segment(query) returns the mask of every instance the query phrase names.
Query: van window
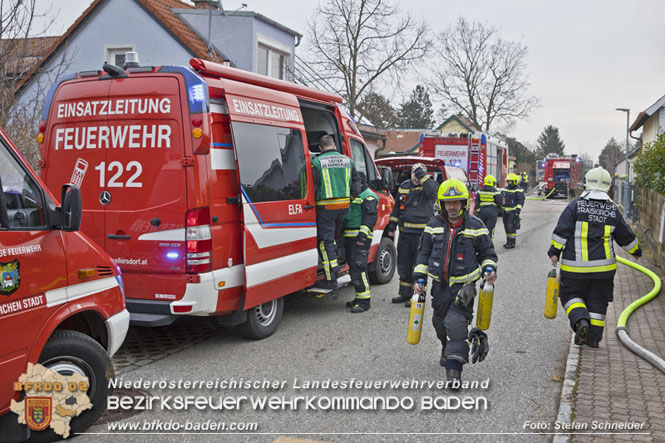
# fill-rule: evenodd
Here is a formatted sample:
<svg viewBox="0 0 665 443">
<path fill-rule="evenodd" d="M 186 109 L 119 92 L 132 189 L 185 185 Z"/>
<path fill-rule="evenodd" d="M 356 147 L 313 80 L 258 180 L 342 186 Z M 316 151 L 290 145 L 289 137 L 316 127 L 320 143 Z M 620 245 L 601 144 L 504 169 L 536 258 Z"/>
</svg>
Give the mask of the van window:
<svg viewBox="0 0 665 443">
<path fill-rule="evenodd" d="M 372 181 L 376 179 L 376 172 L 373 164 L 371 160 L 369 160 L 369 155 L 366 151 L 366 149 L 362 143 L 354 139 L 350 139 L 352 158 L 355 167 L 358 173 L 363 173 L 368 181 L 368 183 L 372 183 Z"/>
<path fill-rule="evenodd" d="M 232 127 L 235 147 L 237 153 L 241 185 L 252 202 L 258 202 L 303 199 L 307 193 L 307 179 L 303 140 L 300 131 L 287 128 L 237 122 L 233 122 Z"/>
<path fill-rule="evenodd" d="M 32 230 L 45 228 L 44 206 L 39 188 L 31 177 L 10 152 L 3 143 L 0 147 L 0 180 L 2 184 L 3 200 L 3 206 L 2 210 L 6 212 L 9 226 L 4 227 L 14 230 Z"/>
</svg>

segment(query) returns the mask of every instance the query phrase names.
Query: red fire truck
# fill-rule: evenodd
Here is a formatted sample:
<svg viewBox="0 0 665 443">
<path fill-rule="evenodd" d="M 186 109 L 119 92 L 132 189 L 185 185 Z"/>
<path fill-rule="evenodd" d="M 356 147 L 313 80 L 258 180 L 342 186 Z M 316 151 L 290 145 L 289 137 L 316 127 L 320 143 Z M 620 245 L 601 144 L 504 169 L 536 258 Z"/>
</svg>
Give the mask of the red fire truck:
<svg viewBox="0 0 665 443">
<path fill-rule="evenodd" d="M 15 384 L 31 363 L 38 363 L 65 376 L 77 374 L 88 378 L 89 386 L 87 392 L 93 407 L 73 417 L 71 423 L 72 433 L 81 432 L 97 419 L 106 408 L 109 377 L 113 377 L 112 355 L 120 348 L 128 329 L 130 315 L 125 308 L 122 277 L 109 255 L 78 231 L 81 219 L 81 196 L 78 187 L 67 184 L 63 186 L 59 206 L 55 197 L 43 184 L 2 130 L 0 130 L 0 282 L 0 421 L 0 441 L 23 441 L 31 437 L 37 441 L 50 441 L 58 437 L 51 428 L 37 432 L 18 422 L 18 415 L 10 412 L 11 399 L 28 401 L 21 389 L 15 391 Z M 43 417 L 51 413 L 45 409 Z M 57 185 L 68 182 L 69 177 Z"/>
<path fill-rule="evenodd" d="M 504 183 L 508 172 L 508 146 L 489 140 L 485 133 L 479 134 L 469 134 L 465 136 L 460 136 L 453 134 L 446 136 L 423 134 L 420 142 L 419 153 L 420 157 L 434 157 L 444 160 L 447 165 L 455 166 L 464 170 L 468 177 L 470 184 L 479 187 L 483 186 L 483 181 L 486 175 L 490 174 L 494 176 L 499 184 Z"/>
<path fill-rule="evenodd" d="M 379 284 L 391 280 L 395 267 L 395 248 L 390 238 L 382 235 L 394 202 L 390 192 L 390 171 L 380 175 L 354 122 L 340 108 L 341 96 L 202 60 L 191 59 L 191 68 L 179 66 L 104 66 L 103 70 L 83 71 L 53 86 L 42 114 L 42 176 L 48 184 L 71 180 L 79 181 L 83 198 L 83 230 L 106 249 L 123 271 L 132 324 L 155 326 L 170 324 L 178 315 L 216 315 L 224 325 L 241 325 L 241 332 L 254 339 L 272 335 L 281 319 L 284 295 L 313 286 L 317 278 L 316 214 L 311 160 L 319 151 L 318 141 L 322 135 L 332 134 L 340 151 L 353 158 L 357 171 L 362 172 L 380 197 L 379 214 L 370 251 L 370 278 Z"/>
<path fill-rule="evenodd" d="M 581 186 L 581 178 L 580 174 L 581 168 L 581 163 L 576 154 L 569 156 L 560 156 L 550 155 L 544 159 L 544 172 L 545 194 L 549 198 L 553 198 L 557 196 L 566 198 L 570 197 L 574 197 L 580 192 Z"/>
</svg>

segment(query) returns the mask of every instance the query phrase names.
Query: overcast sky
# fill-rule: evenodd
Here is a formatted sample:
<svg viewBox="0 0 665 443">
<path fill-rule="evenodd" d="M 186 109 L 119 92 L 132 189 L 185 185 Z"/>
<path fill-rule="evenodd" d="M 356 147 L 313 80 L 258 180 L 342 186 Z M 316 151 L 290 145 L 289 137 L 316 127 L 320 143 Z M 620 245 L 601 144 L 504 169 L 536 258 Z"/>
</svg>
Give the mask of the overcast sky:
<svg viewBox="0 0 665 443">
<path fill-rule="evenodd" d="M 600 152 L 611 137 L 625 144 L 626 113 L 614 110 L 619 107 L 631 109 L 630 122 L 665 94 L 665 37 L 662 20 L 665 12 L 665 2 L 657 0 L 560 0 L 553 2 L 526 0 L 476 0 L 462 3 L 448 0 L 399 1 L 402 12 L 409 10 L 415 17 L 425 17 L 433 31 L 441 31 L 455 22 L 459 15 L 499 28 L 502 38 L 516 41 L 521 40 L 528 48 L 527 68 L 531 85 L 530 92 L 541 100 L 542 107 L 533 112 L 529 120 L 519 122 L 509 134 L 524 143 L 534 144 L 546 125 L 558 127 L 566 147 L 566 153 L 590 154 L 595 163 Z M 247 2 L 247 10 L 258 12 L 304 35 L 302 46 L 306 44 L 307 32 L 306 22 L 312 15 L 317 4 L 316 0 L 223 0 L 225 10 L 235 10 Z M 93 0 L 37 0 L 44 5 L 54 4 L 53 12 L 59 10 L 57 25 L 52 35 L 65 30 Z M 394 105 L 401 100 L 396 96 Z"/>
</svg>

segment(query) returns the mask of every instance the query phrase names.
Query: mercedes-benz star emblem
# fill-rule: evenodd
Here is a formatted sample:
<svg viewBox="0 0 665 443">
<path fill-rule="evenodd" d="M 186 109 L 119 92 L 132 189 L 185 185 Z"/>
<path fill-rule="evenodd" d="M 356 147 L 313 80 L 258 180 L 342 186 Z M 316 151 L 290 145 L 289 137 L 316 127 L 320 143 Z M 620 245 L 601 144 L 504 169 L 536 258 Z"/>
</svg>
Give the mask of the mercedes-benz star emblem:
<svg viewBox="0 0 665 443">
<path fill-rule="evenodd" d="M 105 191 L 102 191 L 99 197 L 99 200 L 102 205 L 108 205 L 111 201 L 111 195 L 109 191 L 103 190 Z"/>
</svg>

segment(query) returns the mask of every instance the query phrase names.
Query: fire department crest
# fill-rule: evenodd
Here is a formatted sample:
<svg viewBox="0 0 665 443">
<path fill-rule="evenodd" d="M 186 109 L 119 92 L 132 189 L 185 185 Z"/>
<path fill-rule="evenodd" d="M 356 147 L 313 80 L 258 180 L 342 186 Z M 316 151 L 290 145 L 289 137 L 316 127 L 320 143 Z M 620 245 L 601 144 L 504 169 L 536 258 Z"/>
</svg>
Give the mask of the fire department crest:
<svg viewBox="0 0 665 443">
<path fill-rule="evenodd" d="M 24 402 L 25 406 L 25 415 L 26 423 L 30 429 L 38 431 L 46 429 L 50 425 L 52 414 L 52 398 L 48 397 L 26 397 Z"/>
<path fill-rule="evenodd" d="M 17 290 L 19 289 L 21 280 L 20 275 L 20 263 L 17 259 L 7 263 L 0 263 L 1 280 L 2 280 L 0 291 L 0 294 L 9 296 Z"/>
</svg>

